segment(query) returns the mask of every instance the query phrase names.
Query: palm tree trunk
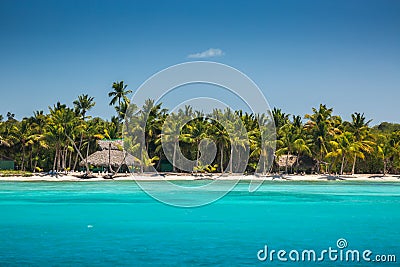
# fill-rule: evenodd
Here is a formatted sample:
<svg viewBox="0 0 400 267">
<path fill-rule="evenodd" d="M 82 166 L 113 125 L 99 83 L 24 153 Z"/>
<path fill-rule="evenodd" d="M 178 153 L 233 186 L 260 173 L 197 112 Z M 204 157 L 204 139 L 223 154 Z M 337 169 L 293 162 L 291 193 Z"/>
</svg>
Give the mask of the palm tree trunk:
<svg viewBox="0 0 400 267">
<path fill-rule="evenodd" d="M 288 174 L 288 164 L 289 154 L 289 150 L 286 156 L 285 169 L 285 173 Z"/>
<path fill-rule="evenodd" d="M 109 170 L 108 172 L 111 179 L 113 175 L 114 173 L 112 172 L 114 172 L 112 168 L 111 161 L 111 143 L 109 143 L 108 156 L 108 164 Z"/>
<path fill-rule="evenodd" d="M 81 158 L 81 160 L 85 160 L 82 155 L 80 151 L 78 149 L 76 145 L 72 139 L 73 138 L 70 138 L 67 134 L 66 136 L 70 141 L 74 148 Z M 87 161 L 85 161 L 85 166 L 88 173 L 89 171 L 89 167 Z"/>
<path fill-rule="evenodd" d="M 119 165 L 115 173 L 118 173 L 120 169 L 125 161 L 127 154 L 124 150 L 124 155 L 123 160 Z"/>
<path fill-rule="evenodd" d="M 220 164 L 221 173 L 224 173 L 223 164 L 223 155 L 224 151 L 223 144 L 221 144 L 220 155 L 220 162 L 221 166 Z"/>
<path fill-rule="evenodd" d="M 317 159 L 317 173 L 320 174 L 320 169 L 321 165 L 320 167 L 321 164 L 319 159 Z"/>
<path fill-rule="evenodd" d="M 21 170 L 24 171 L 25 167 L 24 165 L 25 161 L 25 146 L 26 145 L 22 144 L 22 153 L 21 166 Z"/>
<path fill-rule="evenodd" d="M 241 159 L 241 147 L 239 147 L 238 150 L 238 170 L 239 170 L 241 166 L 240 167 Z"/>
<path fill-rule="evenodd" d="M 63 170 L 66 171 L 67 162 L 68 150 L 68 146 L 66 146 L 63 159 Z"/>
<path fill-rule="evenodd" d="M 29 165 L 30 169 L 31 171 L 33 168 L 32 169 L 33 165 L 33 160 L 32 156 L 33 152 L 33 145 L 32 145 L 30 150 L 29 157 L 30 167 Z"/>
<path fill-rule="evenodd" d="M 231 145 L 231 153 L 229 161 L 229 167 L 230 173 L 232 173 L 232 169 L 233 161 L 232 163 L 233 157 L 233 152 L 234 154 L 233 149 L 233 148 Z"/>
<path fill-rule="evenodd" d="M 88 140 L 87 150 L 86 153 L 86 157 L 85 162 L 87 173 L 89 172 L 88 159 L 90 147 L 90 140 Z"/>
<path fill-rule="evenodd" d="M 143 173 L 144 171 L 144 158 L 143 153 L 144 147 L 145 145 L 143 141 L 141 141 L 140 144 L 140 173 Z"/>
<path fill-rule="evenodd" d="M 198 172 L 199 160 L 200 153 L 199 142 L 197 144 L 197 149 L 196 164 L 196 174 Z"/>
<path fill-rule="evenodd" d="M 176 150 L 177 142 L 174 142 L 173 158 L 173 171 L 176 172 Z"/>
<path fill-rule="evenodd" d="M 72 157 L 73 151 L 71 151 L 69 155 L 70 156 L 69 159 L 69 163 L 68 168 L 71 172 L 71 167 Z"/>
<path fill-rule="evenodd" d="M 387 164 L 385 158 L 383 158 L 383 167 L 384 165 L 383 171 L 383 175 L 386 176 L 386 175 L 387 169 L 386 171 L 387 167 Z"/>
<path fill-rule="evenodd" d="M 267 175 L 265 174 L 267 173 L 266 168 L 267 154 L 264 148 L 262 148 L 263 153 L 262 153 L 264 158 L 263 160 L 263 164 L 262 173 L 263 175 Z"/>
<path fill-rule="evenodd" d="M 354 157 L 352 169 L 352 175 L 356 174 L 355 173 L 355 169 L 357 156 L 355 155 Z"/>
<path fill-rule="evenodd" d="M 79 148 L 78 146 L 79 151 L 82 149 L 83 135 L 82 133 L 80 139 Z M 76 155 L 74 164 L 73 169 L 75 170 L 78 160 L 78 155 L 79 157 L 78 152 Z"/>
<path fill-rule="evenodd" d="M 275 152 L 272 157 L 272 163 L 270 165 L 270 169 L 269 167 L 268 173 L 272 173 L 273 171 L 275 159 L 276 155 L 275 157 Z M 265 161 L 264 162 L 265 164 Z"/>
<path fill-rule="evenodd" d="M 33 166 L 33 172 L 36 172 L 37 164 L 38 161 L 36 159 Z"/>
<path fill-rule="evenodd" d="M 57 147 L 56 147 L 54 159 L 53 166 L 53 171 L 57 170 L 56 169 L 56 164 L 58 151 Z"/>
<path fill-rule="evenodd" d="M 60 169 L 61 159 L 61 155 L 62 151 L 63 150 L 59 149 L 57 157 L 57 167 L 56 165 L 57 173 Z"/>
<path fill-rule="evenodd" d="M 144 161 L 143 150 L 143 146 L 144 146 L 142 143 L 141 148 L 141 156 L 140 169 L 140 173 L 143 173 L 144 171 Z"/>
<path fill-rule="evenodd" d="M 343 154 L 342 159 L 340 173 L 340 175 L 343 175 L 344 165 L 345 160 L 345 156 Z"/>
</svg>

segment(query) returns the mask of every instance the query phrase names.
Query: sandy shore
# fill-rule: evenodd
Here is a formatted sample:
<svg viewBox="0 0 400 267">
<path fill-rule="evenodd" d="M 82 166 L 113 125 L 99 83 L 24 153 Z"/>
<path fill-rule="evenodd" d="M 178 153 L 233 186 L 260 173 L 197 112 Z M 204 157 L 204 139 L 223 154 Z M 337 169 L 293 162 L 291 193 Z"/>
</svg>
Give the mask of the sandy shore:
<svg viewBox="0 0 400 267">
<path fill-rule="evenodd" d="M 58 177 L 47 175 L 37 175 L 29 177 L 0 177 L 0 181 L 20 181 L 29 182 L 44 181 L 59 182 L 74 181 L 79 182 L 102 181 L 132 181 L 136 180 L 145 181 L 156 181 L 165 180 L 176 181 L 180 180 L 184 181 L 199 180 L 212 180 L 216 179 L 221 180 L 242 180 L 246 181 L 255 180 L 268 180 L 288 182 L 293 181 L 358 181 L 383 182 L 381 181 L 394 182 L 400 182 L 400 175 L 389 175 L 384 176 L 380 174 L 375 175 L 371 174 L 341 175 L 342 176 L 326 175 L 272 175 L 266 176 L 244 175 L 224 175 L 222 176 L 217 174 L 209 175 L 179 175 L 175 174 L 157 175 L 152 174 L 134 175 L 119 175 L 111 179 L 106 179 L 100 175 L 96 175 L 92 178 L 80 178 L 80 173 L 75 174 L 59 175 Z"/>
</svg>

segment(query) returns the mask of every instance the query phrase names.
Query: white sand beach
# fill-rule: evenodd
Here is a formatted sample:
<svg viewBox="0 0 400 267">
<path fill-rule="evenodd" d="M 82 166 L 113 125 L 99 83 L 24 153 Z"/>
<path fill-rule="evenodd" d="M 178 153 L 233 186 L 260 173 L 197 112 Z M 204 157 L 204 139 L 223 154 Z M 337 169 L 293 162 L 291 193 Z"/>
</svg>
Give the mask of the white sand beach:
<svg viewBox="0 0 400 267">
<path fill-rule="evenodd" d="M 142 174 L 138 175 L 124 174 L 120 174 L 110 179 L 97 174 L 90 178 L 81 178 L 79 173 L 62 174 L 57 177 L 48 175 L 36 175 L 29 177 L 12 176 L 10 177 L 0 177 L 0 181 L 10 181 L 33 182 L 43 181 L 56 182 L 68 182 L 72 181 L 79 182 L 108 181 L 158 181 L 162 180 L 177 181 L 214 180 L 241 180 L 246 181 L 255 180 L 276 181 L 280 182 L 303 181 L 311 181 L 315 182 L 328 181 L 352 181 L 385 182 L 400 182 L 400 175 L 394 175 L 388 174 L 384 176 L 381 174 L 366 174 L 344 175 L 269 175 L 265 176 L 245 175 L 237 175 L 203 174 L 196 175 L 180 174 L 173 174 L 171 173 L 159 175 L 155 174 Z"/>
</svg>

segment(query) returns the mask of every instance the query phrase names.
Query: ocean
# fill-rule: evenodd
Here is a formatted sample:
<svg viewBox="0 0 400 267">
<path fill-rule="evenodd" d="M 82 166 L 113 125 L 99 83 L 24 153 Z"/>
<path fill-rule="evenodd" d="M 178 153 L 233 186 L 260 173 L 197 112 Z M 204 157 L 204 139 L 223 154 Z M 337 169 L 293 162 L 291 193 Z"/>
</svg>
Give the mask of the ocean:
<svg viewBox="0 0 400 267">
<path fill-rule="evenodd" d="M 255 192 L 248 192 L 248 183 L 240 182 L 235 189 L 219 200 L 202 207 L 190 208 L 173 207 L 157 201 L 148 195 L 133 181 L 108 181 L 104 182 L 0 182 L 0 266 L 254 266 L 370 266 L 376 264 L 382 266 L 399 266 L 400 258 L 400 184 L 385 182 L 353 182 L 341 181 L 319 182 L 293 182 L 267 181 Z M 345 258 L 347 250 L 358 250 L 361 258 L 359 262 Z M 182 186 L 201 186 L 208 181 L 183 181 L 177 183 Z M 163 190 L 160 182 L 150 182 L 158 190 Z M 164 194 L 179 195 L 179 191 L 173 192 L 166 190 Z M 367 258 L 363 258 L 364 251 L 372 251 Z M 331 258 L 322 251 L 331 249 Z M 381 258 L 388 262 L 378 263 Z M 311 251 L 316 253 L 315 260 Z"/>
</svg>

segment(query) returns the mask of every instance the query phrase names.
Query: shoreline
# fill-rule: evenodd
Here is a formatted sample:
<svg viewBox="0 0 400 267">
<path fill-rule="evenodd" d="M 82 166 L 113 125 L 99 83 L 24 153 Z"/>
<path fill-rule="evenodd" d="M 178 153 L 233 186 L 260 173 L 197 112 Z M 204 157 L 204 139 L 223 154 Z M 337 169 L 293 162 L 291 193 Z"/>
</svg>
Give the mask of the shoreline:
<svg viewBox="0 0 400 267">
<path fill-rule="evenodd" d="M 204 180 L 247 181 L 255 180 L 262 181 L 280 181 L 285 182 L 306 181 L 310 182 L 343 181 L 383 182 L 400 182 L 400 175 L 391 175 L 391 174 L 384 176 L 381 174 L 367 174 L 345 175 L 269 175 L 265 176 L 245 175 L 228 175 L 224 174 L 223 176 L 216 174 L 196 175 L 166 174 L 158 175 L 151 174 L 131 175 L 123 175 L 117 176 L 111 179 L 99 175 L 95 175 L 91 178 L 80 178 L 79 174 L 62 174 L 57 177 L 48 175 L 36 175 L 28 177 L 15 176 L 5 177 L 0 177 L 0 181 L 21 182 L 86 182 L 109 181 L 195 181 Z"/>
</svg>

